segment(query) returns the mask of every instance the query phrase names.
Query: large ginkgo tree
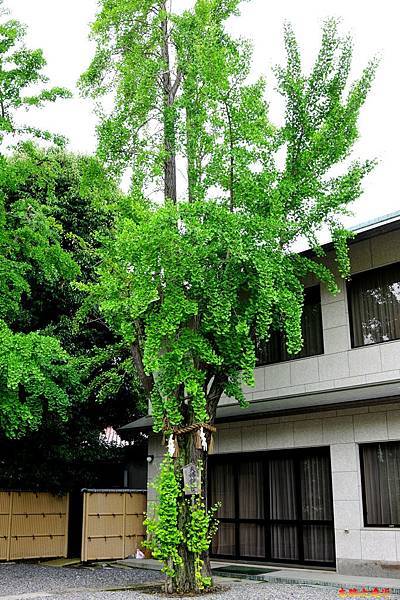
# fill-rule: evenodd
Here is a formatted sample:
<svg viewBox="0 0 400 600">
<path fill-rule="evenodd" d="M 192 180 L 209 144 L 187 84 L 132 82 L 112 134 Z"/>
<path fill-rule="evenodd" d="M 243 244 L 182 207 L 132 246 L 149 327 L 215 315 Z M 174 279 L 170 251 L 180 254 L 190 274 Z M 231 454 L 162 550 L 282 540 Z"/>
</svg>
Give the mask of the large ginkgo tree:
<svg viewBox="0 0 400 600">
<path fill-rule="evenodd" d="M 159 503 L 147 524 L 153 556 L 164 560 L 168 592 L 198 591 L 212 585 L 207 551 L 215 528 L 214 511 L 207 506 L 207 456 L 213 433 L 216 408 L 223 393 L 244 405 L 242 384 L 253 384 L 257 340 L 267 340 L 272 329 L 283 329 L 290 354 L 300 350 L 302 343 L 300 323 L 304 298 L 304 278 L 311 272 L 334 293 L 338 290 L 334 275 L 319 258 L 324 255 L 317 238 L 322 227 L 331 231 L 339 273 L 345 278 L 349 269 L 346 232 L 338 219 L 361 192 L 361 181 L 374 165 L 368 161 L 346 161 L 358 136 L 357 122 L 376 70 L 376 61 L 369 62 L 356 81 L 349 83 L 352 49 L 351 39 L 339 36 L 335 20 L 328 20 L 323 27 L 321 45 L 310 74 L 303 71 L 299 49 L 291 26 L 284 27 L 287 64 L 276 69 L 277 87 L 286 107 L 283 127 L 270 123 L 263 79 L 250 80 L 251 46 L 229 35 L 226 21 L 238 12 L 239 0 L 195 0 L 187 10 L 174 13 L 166 0 L 100 0 L 100 8 L 91 29 L 97 52 L 81 80 L 83 92 L 95 98 L 99 116 L 98 153 L 115 174 L 131 173 L 131 196 L 121 204 L 113 239 L 103 247 L 98 282 L 90 290 L 107 322 L 125 340 L 151 405 L 155 432 L 163 432 L 168 447 L 158 482 Z M 183 466 L 193 463 L 201 475 L 201 483 L 196 495 L 187 497 L 182 475 Z M 314 253 L 314 258 L 292 252 L 298 239 L 306 240 Z"/>
</svg>

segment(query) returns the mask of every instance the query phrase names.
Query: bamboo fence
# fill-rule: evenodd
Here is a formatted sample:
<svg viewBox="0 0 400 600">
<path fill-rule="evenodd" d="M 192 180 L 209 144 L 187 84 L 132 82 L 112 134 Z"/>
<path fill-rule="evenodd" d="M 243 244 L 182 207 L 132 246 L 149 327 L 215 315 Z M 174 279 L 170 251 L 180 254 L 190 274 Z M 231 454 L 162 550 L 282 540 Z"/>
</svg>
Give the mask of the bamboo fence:
<svg viewBox="0 0 400 600">
<path fill-rule="evenodd" d="M 118 490 L 84 490 L 83 505 L 83 527 L 81 560 L 85 562 L 90 560 L 113 559 L 122 559 L 135 554 L 136 550 L 140 547 L 145 537 L 145 529 L 143 524 L 146 505 L 146 492 L 126 489 Z"/>
<path fill-rule="evenodd" d="M 0 491 L 0 560 L 8 561 L 22 559 L 61 557 L 67 557 L 68 533 L 69 501 L 68 495 L 60 496 L 42 492 L 28 492 Z"/>
</svg>

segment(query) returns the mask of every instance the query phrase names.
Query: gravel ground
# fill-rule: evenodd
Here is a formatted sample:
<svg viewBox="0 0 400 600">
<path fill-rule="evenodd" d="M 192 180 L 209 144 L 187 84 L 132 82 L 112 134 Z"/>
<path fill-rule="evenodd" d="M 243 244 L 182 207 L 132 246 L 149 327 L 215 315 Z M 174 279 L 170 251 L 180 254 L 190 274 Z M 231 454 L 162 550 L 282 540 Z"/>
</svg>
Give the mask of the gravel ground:
<svg viewBox="0 0 400 600">
<path fill-rule="evenodd" d="M 160 580 L 160 572 L 139 569 L 107 567 L 103 568 L 79 568 L 65 567 L 61 568 L 47 567 L 35 564 L 18 563 L 14 564 L 0 563 L 0 598 L 10 595 L 24 594 L 36 592 L 60 592 L 76 588 L 86 588 L 119 587 Z"/>
<path fill-rule="evenodd" d="M 231 589 L 220 593 L 201 596 L 205 600 L 237 600 L 242 597 L 246 600 L 338 600 L 338 594 L 336 590 L 330 590 L 326 588 L 319 590 L 310 587 L 298 588 L 296 591 L 293 586 L 280 584 L 276 585 L 252 582 L 243 584 L 235 583 L 231 585 Z M 162 597 L 136 592 L 104 592 L 89 594 L 62 596 L 62 600 L 155 600 Z M 193 598 L 186 597 L 179 600 L 193 600 Z M 49 596 L 47 598 L 42 600 L 49 600 Z M 56 600 L 61 600 L 59 596 Z"/>
<path fill-rule="evenodd" d="M 109 567 L 95 568 L 55 568 L 32 564 L 14 564 L 0 563 L 0 600 L 10 598 L 14 600 L 18 598 L 40 600 L 155 600 L 166 597 L 156 594 L 149 594 L 142 591 L 125 590 L 117 591 L 100 591 L 104 588 L 131 586 L 138 584 L 148 584 L 160 580 L 160 572 L 139 569 Z M 275 584 L 242 580 L 229 580 L 221 577 L 218 582 L 224 589 L 219 592 L 203 596 L 204 600 L 237 600 L 241 598 L 248 600 L 339 600 L 338 589 L 316 586 L 300 586 L 285 584 Z M 400 600 L 400 596 L 392 595 L 390 600 Z M 193 598 L 181 598 L 181 600 L 193 600 Z"/>
<path fill-rule="evenodd" d="M 339 600 L 338 590 L 325 587 L 296 586 L 285 584 L 272 584 L 248 581 L 244 582 L 236 581 L 238 582 L 230 582 L 228 589 L 220 593 L 207 595 L 200 597 L 206 600 L 237 600 L 241 598 L 247 600 Z M 110 592 L 88 593 L 80 595 L 70 595 L 62 596 L 62 600 L 157 600 L 165 597 L 134 592 L 123 591 L 121 592 Z M 54 596 L 41 599 L 39 600 L 60 600 L 60 596 Z M 399 596 L 391 596 L 390 600 L 398 600 Z M 179 600 L 193 600 L 193 597 L 190 598 L 186 597 Z M 356 596 L 353 596 L 354 600 L 358 600 Z"/>
</svg>

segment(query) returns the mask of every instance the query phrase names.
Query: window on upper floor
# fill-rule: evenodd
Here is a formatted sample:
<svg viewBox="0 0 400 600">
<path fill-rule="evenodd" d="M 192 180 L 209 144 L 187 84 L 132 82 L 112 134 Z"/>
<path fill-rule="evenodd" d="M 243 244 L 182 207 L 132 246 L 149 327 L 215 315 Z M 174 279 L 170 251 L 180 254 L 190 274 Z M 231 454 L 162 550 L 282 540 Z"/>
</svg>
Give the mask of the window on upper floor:
<svg viewBox="0 0 400 600">
<path fill-rule="evenodd" d="M 360 451 L 364 517 L 364 526 L 394 527 L 400 525 L 400 442 L 387 442 L 381 443 L 367 444 L 360 446 Z"/>
<path fill-rule="evenodd" d="M 258 366 L 317 355 L 324 353 L 323 340 L 320 289 L 319 285 L 305 289 L 305 298 L 302 319 L 302 324 L 303 346 L 299 353 L 292 355 L 287 352 L 286 345 L 285 336 L 282 331 L 273 331 L 267 342 L 261 342 L 257 344 L 257 364 Z"/>
<path fill-rule="evenodd" d="M 353 276 L 348 285 L 348 294 L 352 347 L 356 347 L 379 343 L 400 338 L 400 262 L 387 267 L 376 269 Z"/>
</svg>

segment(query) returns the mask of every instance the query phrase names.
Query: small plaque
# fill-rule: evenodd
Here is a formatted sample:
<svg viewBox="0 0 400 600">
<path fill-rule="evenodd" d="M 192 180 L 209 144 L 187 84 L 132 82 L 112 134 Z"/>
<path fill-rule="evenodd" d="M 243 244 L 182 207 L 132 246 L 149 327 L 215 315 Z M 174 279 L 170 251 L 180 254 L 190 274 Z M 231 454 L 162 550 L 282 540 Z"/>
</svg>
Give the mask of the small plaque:
<svg viewBox="0 0 400 600">
<path fill-rule="evenodd" d="M 201 476 L 200 472 L 198 468 L 193 462 L 183 467 L 184 491 L 185 495 L 196 495 L 201 493 Z"/>
</svg>

